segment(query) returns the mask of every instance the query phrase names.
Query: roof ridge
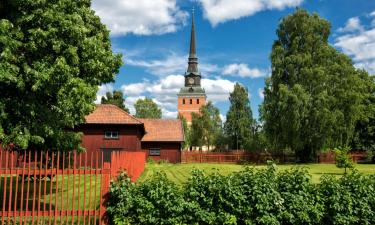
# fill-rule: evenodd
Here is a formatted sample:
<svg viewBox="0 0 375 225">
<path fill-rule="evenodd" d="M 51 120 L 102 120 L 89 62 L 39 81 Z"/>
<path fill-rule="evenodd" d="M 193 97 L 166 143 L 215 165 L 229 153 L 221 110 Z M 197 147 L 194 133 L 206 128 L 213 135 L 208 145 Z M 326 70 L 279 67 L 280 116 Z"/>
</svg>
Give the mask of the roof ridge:
<svg viewBox="0 0 375 225">
<path fill-rule="evenodd" d="M 121 111 L 121 112 L 126 114 L 132 118 L 133 119 L 137 121 L 138 122 L 143 124 L 143 122 L 139 120 L 139 119 L 127 112 L 116 105 L 112 104 L 104 104 L 107 105 L 115 106 L 113 107 L 116 108 L 116 109 Z"/>
</svg>

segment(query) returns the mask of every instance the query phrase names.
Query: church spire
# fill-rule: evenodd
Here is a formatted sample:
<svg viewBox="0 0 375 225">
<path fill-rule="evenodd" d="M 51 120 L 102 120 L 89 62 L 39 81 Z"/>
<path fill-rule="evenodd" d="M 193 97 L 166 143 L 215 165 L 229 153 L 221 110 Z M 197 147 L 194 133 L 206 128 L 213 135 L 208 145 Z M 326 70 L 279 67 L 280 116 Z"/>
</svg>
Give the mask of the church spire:
<svg viewBox="0 0 375 225">
<path fill-rule="evenodd" d="M 191 29 L 190 46 L 190 51 L 189 53 L 187 74 L 190 74 L 199 75 L 198 66 L 198 60 L 196 52 L 196 43 L 195 28 L 194 11 L 194 7 L 192 10 L 192 25 Z"/>
</svg>

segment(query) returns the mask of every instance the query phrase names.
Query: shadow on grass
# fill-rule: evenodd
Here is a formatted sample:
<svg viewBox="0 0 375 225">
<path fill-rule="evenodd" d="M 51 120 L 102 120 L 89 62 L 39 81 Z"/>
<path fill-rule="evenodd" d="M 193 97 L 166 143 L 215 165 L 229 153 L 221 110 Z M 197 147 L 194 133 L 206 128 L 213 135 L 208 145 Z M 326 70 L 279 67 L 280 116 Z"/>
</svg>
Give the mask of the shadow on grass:
<svg viewBox="0 0 375 225">
<path fill-rule="evenodd" d="M 38 208 L 44 212 L 44 209 L 49 210 L 49 209 L 54 210 L 55 208 L 54 204 L 50 204 L 50 193 L 54 194 L 56 190 L 55 187 L 55 181 L 51 181 L 49 177 L 43 177 L 34 179 L 24 179 L 22 183 L 22 176 L 11 176 L 13 177 L 8 176 L 5 180 L 4 177 L 0 177 L 0 208 L 8 209 L 9 207 L 13 211 L 14 209 L 19 210 L 25 210 L 27 207 L 28 211 L 32 210 L 34 204 L 34 210 L 38 210 Z M 38 206 L 38 200 L 40 204 Z M 33 200 L 35 195 L 35 200 Z"/>
</svg>

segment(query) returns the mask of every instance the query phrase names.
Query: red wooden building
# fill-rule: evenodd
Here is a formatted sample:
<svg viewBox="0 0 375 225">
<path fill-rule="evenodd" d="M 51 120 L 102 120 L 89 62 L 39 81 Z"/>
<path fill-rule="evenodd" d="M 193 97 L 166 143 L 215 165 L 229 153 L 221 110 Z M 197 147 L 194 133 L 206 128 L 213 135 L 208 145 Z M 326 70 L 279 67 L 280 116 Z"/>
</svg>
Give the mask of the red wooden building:
<svg viewBox="0 0 375 225">
<path fill-rule="evenodd" d="M 110 104 L 98 105 L 92 113 L 85 117 L 86 123 L 81 125 L 77 130 L 83 132 L 82 145 L 88 152 L 103 151 L 105 160 L 109 160 L 109 153 L 114 150 L 129 151 L 145 151 L 147 156 L 157 160 L 166 160 L 173 163 L 177 163 L 181 161 L 181 149 L 184 138 L 182 124 L 180 120 L 162 119 L 137 119 L 118 107 Z"/>
</svg>

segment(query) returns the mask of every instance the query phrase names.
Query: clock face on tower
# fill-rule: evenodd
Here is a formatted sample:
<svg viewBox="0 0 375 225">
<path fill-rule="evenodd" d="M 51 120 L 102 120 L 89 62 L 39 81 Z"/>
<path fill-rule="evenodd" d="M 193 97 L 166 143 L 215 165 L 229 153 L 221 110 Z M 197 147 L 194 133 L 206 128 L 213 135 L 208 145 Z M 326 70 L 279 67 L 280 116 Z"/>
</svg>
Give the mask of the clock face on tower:
<svg viewBox="0 0 375 225">
<path fill-rule="evenodd" d="M 194 84 L 195 81 L 194 78 L 190 78 L 189 77 L 188 82 L 190 85 Z"/>
</svg>

